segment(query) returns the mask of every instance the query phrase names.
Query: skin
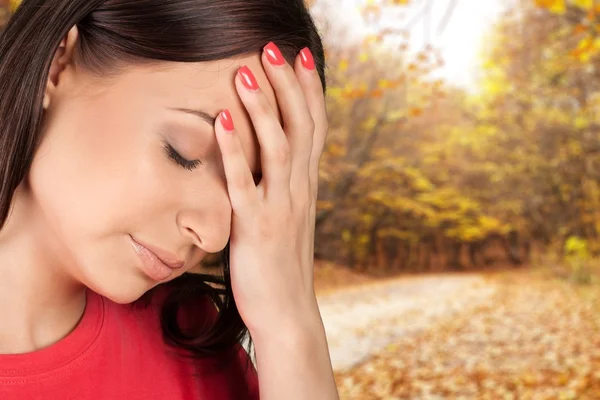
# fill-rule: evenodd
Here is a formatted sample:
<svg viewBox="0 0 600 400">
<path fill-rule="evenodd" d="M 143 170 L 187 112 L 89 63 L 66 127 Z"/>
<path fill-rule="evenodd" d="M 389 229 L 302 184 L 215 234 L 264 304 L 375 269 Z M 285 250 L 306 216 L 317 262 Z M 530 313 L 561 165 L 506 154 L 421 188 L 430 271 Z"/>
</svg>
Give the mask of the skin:
<svg viewBox="0 0 600 400">
<path fill-rule="evenodd" d="M 177 107 L 203 110 L 214 117 L 224 108 L 230 109 L 250 169 L 255 174 L 261 173 L 260 152 L 252 124 L 235 88 L 234 78 L 239 67 L 246 64 L 253 71 L 270 105 L 277 111 L 277 103 L 262 66 L 259 54 L 237 59 L 203 63 L 166 63 L 159 67 L 131 66 L 114 80 L 104 81 L 75 68 L 72 59 L 77 34 L 76 27 L 62 42 L 52 65 L 46 93 L 42 141 L 29 173 L 13 197 L 14 208 L 0 236 L 1 281 L 0 288 L 0 353 L 20 353 L 39 349 L 57 341 L 73 329 L 84 311 L 86 286 L 118 303 L 130 303 L 159 283 L 144 275 L 128 235 L 175 254 L 187 264 L 166 280 L 173 279 L 196 265 L 208 253 L 222 251 L 230 235 L 231 209 L 221 155 L 213 126 L 196 116 L 169 109 Z M 203 159 L 203 164 L 191 172 L 169 159 L 163 148 L 163 138 L 188 160 Z"/>
<path fill-rule="evenodd" d="M 208 253 L 221 251 L 230 237 L 231 284 L 236 305 L 254 340 L 261 400 L 318 398 L 338 399 L 324 328 L 319 312 L 313 285 L 313 259 L 318 167 L 328 129 L 323 92 L 316 70 L 304 67 L 298 55 L 294 64 L 273 65 L 266 51 L 239 59 L 199 64 L 168 63 L 157 67 L 132 67 L 107 84 L 84 74 L 69 61 L 77 38 L 76 27 L 69 32 L 52 65 L 46 94 L 43 139 L 28 176 L 15 194 L 15 206 L 6 228 L 0 231 L 0 255 L 4 279 L 0 280 L 0 353 L 31 351 L 55 342 L 75 327 L 85 307 L 84 286 L 120 303 L 129 303 L 157 284 L 140 271 L 140 262 L 130 241 L 130 236 L 174 253 L 187 264 L 169 280 L 197 264 Z M 203 165 L 191 172 L 169 160 L 162 147 L 164 138 L 187 159 L 204 159 Z M 198 108 L 216 117 L 214 126 L 191 116 L 167 109 L 171 107 Z M 246 64 L 258 79 L 259 89 L 249 89 L 244 85 L 238 68 Z M 224 108 L 230 112 L 235 126 L 230 131 L 223 123 Z M 252 175 L 263 173 L 259 182 Z"/>
</svg>

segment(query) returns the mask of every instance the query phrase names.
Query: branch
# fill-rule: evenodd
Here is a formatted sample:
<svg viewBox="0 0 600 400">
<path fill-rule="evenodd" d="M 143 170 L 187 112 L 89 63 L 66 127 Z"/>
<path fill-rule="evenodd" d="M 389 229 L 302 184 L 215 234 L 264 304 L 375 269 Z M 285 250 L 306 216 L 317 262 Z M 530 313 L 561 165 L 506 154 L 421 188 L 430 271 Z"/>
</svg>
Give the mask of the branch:
<svg viewBox="0 0 600 400">
<path fill-rule="evenodd" d="M 442 33 L 445 29 L 458 3 L 458 0 L 450 0 L 450 2 L 439 24 L 437 29 L 437 33 L 438 35 Z"/>
</svg>

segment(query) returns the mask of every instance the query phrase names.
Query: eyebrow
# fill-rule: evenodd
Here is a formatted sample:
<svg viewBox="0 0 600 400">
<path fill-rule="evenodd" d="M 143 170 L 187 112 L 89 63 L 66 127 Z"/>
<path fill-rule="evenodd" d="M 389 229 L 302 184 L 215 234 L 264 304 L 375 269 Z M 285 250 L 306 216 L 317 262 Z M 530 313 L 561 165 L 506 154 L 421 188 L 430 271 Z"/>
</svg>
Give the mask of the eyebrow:
<svg viewBox="0 0 600 400">
<path fill-rule="evenodd" d="M 206 112 L 199 110 L 184 108 L 172 107 L 168 109 L 179 111 L 197 116 L 214 127 L 216 121 L 216 117 L 212 116 Z M 251 171 L 254 178 L 258 178 L 262 179 L 262 171 L 257 172 Z"/>
<path fill-rule="evenodd" d="M 170 108 L 171 110 L 180 111 L 189 114 L 194 115 L 200 118 L 212 126 L 214 126 L 215 122 L 216 122 L 216 118 L 208 113 L 201 110 L 190 109 L 186 108 Z"/>
</svg>

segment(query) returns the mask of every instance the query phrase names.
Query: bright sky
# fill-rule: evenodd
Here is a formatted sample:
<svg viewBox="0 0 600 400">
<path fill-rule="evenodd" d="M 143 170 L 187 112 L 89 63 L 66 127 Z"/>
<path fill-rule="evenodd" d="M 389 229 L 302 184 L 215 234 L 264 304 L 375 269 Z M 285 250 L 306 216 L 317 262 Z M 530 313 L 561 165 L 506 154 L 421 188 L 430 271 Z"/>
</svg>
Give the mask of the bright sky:
<svg viewBox="0 0 600 400">
<path fill-rule="evenodd" d="M 469 87 L 474 84 L 479 65 L 479 53 L 485 44 L 483 40 L 486 33 L 500 14 L 506 1 L 500 0 L 458 0 L 457 5 L 444 31 L 438 36 L 432 38 L 435 44 L 440 47 L 446 64 L 441 72 L 448 81 L 458 85 Z M 436 29 L 432 29 L 435 35 L 438 23 L 442 18 L 443 14 L 447 8 L 449 0 L 434 0 L 433 19 Z M 418 26 L 413 29 L 413 46 L 421 46 L 423 42 L 423 28 Z"/>
<path fill-rule="evenodd" d="M 440 72 L 450 83 L 468 88 L 473 87 L 476 82 L 479 66 L 479 54 L 484 42 L 484 35 L 512 0 L 459 0 L 445 29 L 441 34 L 437 35 L 437 28 L 451 0 L 433 0 L 432 20 L 430 32 L 430 38 L 435 46 L 440 49 L 446 64 Z M 321 0 L 319 5 L 330 9 L 325 12 L 330 25 L 350 26 L 352 32 L 359 36 L 361 32 L 360 26 L 364 26 L 362 17 L 358 11 L 357 5 L 365 4 L 366 0 Z M 404 12 L 404 17 L 394 16 L 392 24 L 397 27 L 402 27 L 418 12 L 425 0 L 413 0 L 414 5 L 408 6 Z M 418 50 L 423 47 L 425 42 L 423 20 L 411 28 L 411 49 Z M 387 19 L 392 21 L 392 16 Z"/>
</svg>

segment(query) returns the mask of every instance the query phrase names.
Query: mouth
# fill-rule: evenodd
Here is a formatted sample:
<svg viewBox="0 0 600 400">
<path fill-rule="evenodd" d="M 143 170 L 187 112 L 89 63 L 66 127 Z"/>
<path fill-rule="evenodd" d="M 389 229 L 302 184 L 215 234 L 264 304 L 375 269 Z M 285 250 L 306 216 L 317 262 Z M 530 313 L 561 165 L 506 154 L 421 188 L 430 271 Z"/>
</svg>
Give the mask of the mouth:
<svg viewBox="0 0 600 400">
<path fill-rule="evenodd" d="M 161 249 L 134 239 L 131 235 L 129 235 L 133 246 L 136 252 L 140 258 L 144 267 L 146 274 L 151 278 L 157 281 L 161 281 L 168 278 L 176 269 L 182 268 L 185 264 L 185 262 L 177 259 L 174 255 Z"/>
<path fill-rule="evenodd" d="M 172 269 L 178 269 L 182 268 L 185 264 L 185 262 L 179 259 L 173 254 L 165 250 L 149 244 L 140 241 L 134 238 L 130 234 L 130 236 L 135 243 L 144 248 L 153 255 L 165 265 Z"/>
</svg>

